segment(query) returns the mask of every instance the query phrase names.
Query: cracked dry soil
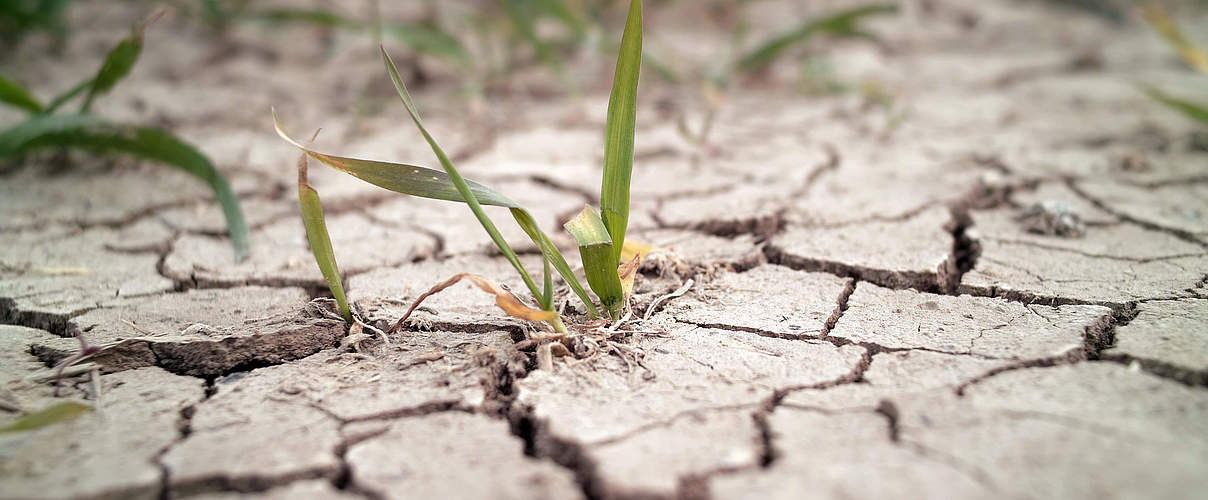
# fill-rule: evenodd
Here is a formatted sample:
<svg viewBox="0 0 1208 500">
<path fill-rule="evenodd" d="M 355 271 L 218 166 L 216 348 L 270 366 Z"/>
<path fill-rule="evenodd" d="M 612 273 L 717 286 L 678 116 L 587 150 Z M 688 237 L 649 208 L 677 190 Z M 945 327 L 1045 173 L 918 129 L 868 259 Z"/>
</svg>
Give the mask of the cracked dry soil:
<svg viewBox="0 0 1208 500">
<path fill-rule="evenodd" d="M 102 113 L 132 121 L 165 123 L 209 153 L 239 192 L 251 226 L 253 257 L 235 265 L 217 209 L 192 179 L 164 167 L 78 158 L 68 169 L 36 156 L 0 176 L 0 425 L 54 401 L 46 370 L 77 350 L 76 334 L 108 348 L 90 361 L 101 371 L 99 411 L 39 430 L 0 435 L 0 498 L 1193 498 L 1208 490 L 1208 162 L 1202 130 L 1147 99 L 1132 87 L 1134 79 L 1188 90 L 1197 85 L 1153 34 L 1038 2 L 936 0 L 917 14 L 873 23 L 886 44 L 826 40 L 817 49 L 835 61 L 838 80 L 877 82 L 892 93 L 900 122 L 855 95 L 805 96 L 792 90 L 792 64 L 736 88 L 719 114 L 709 148 L 701 149 L 676 134 L 677 116 L 699 117 L 704 106 L 682 90 L 645 75 L 640 98 L 631 237 L 675 250 L 676 259 L 649 259 L 638 278 L 634 311 L 650 317 L 620 344 L 638 357 L 557 358 L 553 370 L 537 370 L 533 351 L 518 348 L 534 330 L 497 312 L 483 294 L 462 285 L 432 298 L 391 342 L 365 341 L 359 353 L 342 347 L 344 324 L 316 313 L 325 284 L 310 258 L 292 194 L 294 151 L 273 136 L 266 111 L 273 104 L 298 127 L 324 125 L 319 148 L 373 158 L 426 160 L 430 153 L 407 129 L 365 39 L 298 28 L 240 28 L 220 44 L 172 15 L 162 21 L 129 82 L 99 104 Z M 580 98 L 529 81 L 493 92 L 484 115 L 467 126 L 452 87 L 457 75 L 434 65 L 420 94 L 431 127 L 471 177 L 501 188 L 534 209 L 548 233 L 593 196 L 599 176 L 607 87 L 590 86 Z M 419 292 L 457 272 L 472 272 L 524 289 L 463 207 L 398 197 L 324 168 L 313 168 L 351 299 L 379 326 L 395 321 Z M 41 95 L 93 68 L 92 39 L 119 37 L 138 9 L 83 3 L 72 14 L 86 20 L 60 59 L 34 63 L 40 46 L 25 43 L 12 58 Z M 649 9 L 647 36 L 653 46 L 722 52 L 726 42 L 693 36 L 693 1 Z M 1042 202 L 1061 202 L 1085 223 L 1080 238 L 1031 233 L 1019 215 Z M 750 3 L 752 27 L 771 32 L 812 11 L 796 2 Z M 95 400 L 87 374 L 65 380 L 64 396 Z M 361 98 L 381 103 L 382 112 L 351 114 Z M 687 294 L 654 303 L 692 278 Z"/>
</svg>

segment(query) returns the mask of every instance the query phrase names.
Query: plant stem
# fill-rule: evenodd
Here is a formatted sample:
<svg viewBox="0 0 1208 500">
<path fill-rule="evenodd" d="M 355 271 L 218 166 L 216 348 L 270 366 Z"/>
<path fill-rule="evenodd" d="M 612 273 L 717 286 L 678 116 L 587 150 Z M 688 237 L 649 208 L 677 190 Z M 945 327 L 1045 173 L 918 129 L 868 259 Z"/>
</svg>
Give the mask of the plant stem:
<svg viewBox="0 0 1208 500">
<path fill-rule="evenodd" d="M 565 334 L 569 333 L 559 315 L 547 321 L 554 329 L 556 333 Z"/>
</svg>

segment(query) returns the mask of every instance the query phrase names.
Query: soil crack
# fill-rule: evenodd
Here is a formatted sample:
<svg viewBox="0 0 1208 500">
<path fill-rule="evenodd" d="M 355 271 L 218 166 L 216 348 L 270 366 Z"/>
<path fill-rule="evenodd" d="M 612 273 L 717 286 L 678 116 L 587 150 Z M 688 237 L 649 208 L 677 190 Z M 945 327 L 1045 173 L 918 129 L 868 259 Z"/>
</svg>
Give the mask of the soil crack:
<svg viewBox="0 0 1208 500">
<path fill-rule="evenodd" d="M 1127 213 L 1116 210 L 1099 198 L 1092 195 L 1082 189 L 1074 178 L 1068 178 L 1065 183 L 1067 187 L 1077 195 L 1097 208 L 1121 220 L 1143 228 L 1168 234 L 1183 241 L 1208 249 L 1208 242 L 1202 240 L 1195 234 L 1185 230 L 1166 226 L 1142 219 L 1137 218 Z"/>
</svg>

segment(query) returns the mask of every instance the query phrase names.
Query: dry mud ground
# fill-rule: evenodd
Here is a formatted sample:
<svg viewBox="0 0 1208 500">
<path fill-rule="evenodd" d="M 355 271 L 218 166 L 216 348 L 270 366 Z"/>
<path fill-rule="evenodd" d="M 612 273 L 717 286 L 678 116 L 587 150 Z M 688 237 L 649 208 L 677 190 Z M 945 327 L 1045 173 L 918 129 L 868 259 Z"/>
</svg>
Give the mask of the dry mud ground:
<svg viewBox="0 0 1208 500">
<path fill-rule="evenodd" d="M 934 2 L 931 10 L 873 24 L 886 43 L 832 42 L 821 45 L 841 82 L 875 81 L 894 97 L 891 109 L 868 105 L 857 93 L 810 97 L 794 91 L 792 64 L 731 93 L 705 149 L 675 133 L 678 115 L 697 123 L 704 109 L 689 91 L 643 76 L 634 185 L 634 236 L 676 252 L 649 260 L 637 285 L 635 333 L 573 343 L 577 356 L 556 358 L 553 370 L 536 370 L 531 347 L 522 348 L 534 329 L 502 316 L 481 293 L 462 286 L 436 297 L 399 335 L 349 346 L 344 325 L 321 314 L 323 283 L 308 253 L 293 194 L 295 154 L 271 131 L 268 108 L 274 104 L 297 133 L 323 125 L 320 150 L 430 164 L 430 155 L 404 118 L 367 37 L 242 26 L 220 42 L 172 14 L 151 30 L 144 58 L 127 84 L 99 104 L 109 116 L 170 127 L 209 153 L 238 189 L 251 227 L 253 255 L 235 265 L 219 213 L 197 182 L 168 168 L 125 161 L 30 159 L 0 176 L 0 330 L 1 424 L 53 401 L 42 373 L 77 349 L 75 333 L 109 347 L 92 361 L 103 370 L 101 410 L 49 428 L 0 436 L 0 496 L 7 498 L 673 498 L 1192 498 L 1208 489 L 1208 145 L 1205 131 L 1140 95 L 1133 82 L 1152 82 L 1186 95 L 1204 87 L 1152 33 L 1033 2 Z M 451 73 L 434 64 L 419 97 L 434 131 L 458 157 L 464 172 L 530 205 L 550 231 L 592 197 L 599 178 L 609 65 L 597 65 L 581 98 L 560 93 L 547 76 L 518 78 L 490 96 L 485 113 L 468 122 Z M 328 219 L 352 300 L 379 326 L 395 320 L 419 291 L 457 272 L 473 271 L 523 289 L 462 206 L 398 197 L 315 165 L 311 179 L 328 206 Z M 40 95 L 50 95 L 85 75 L 142 10 L 86 1 L 72 12 L 79 27 L 62 58 L 36 61 L 45 46 L 27 42 L 9 61 Z M 724 51 L 724 36 L 701 37 L 691 12 L 650 8 L 646 45 L 692 56 Z M 1037 235 L 1020 216 L 1044 201 L 1064 203 L 1085 222 L 1082 236 Z M 750 17 L 759 29 L 775 30 L 824 7 L 756 1 Z M 95 399 L 87 375 L 66 382 L 68 397 Z M 695 285 L 683 296 L 654 302 L 691 279 Z"/>
</svg>

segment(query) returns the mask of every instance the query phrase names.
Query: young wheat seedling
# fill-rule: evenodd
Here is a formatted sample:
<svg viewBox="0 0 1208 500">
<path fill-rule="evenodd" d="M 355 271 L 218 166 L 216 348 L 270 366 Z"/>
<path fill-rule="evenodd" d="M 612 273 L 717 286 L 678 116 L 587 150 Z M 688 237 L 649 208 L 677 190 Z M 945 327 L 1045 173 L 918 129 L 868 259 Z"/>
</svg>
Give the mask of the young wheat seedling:
<svg viewBox="0 0 1208 500">
<path fill-rule="evenodd" d="M 583 304 L 589 318 L 597 318 L 602 308 L 613 321 L 619 319 L 631 288 L 638 261 L 621 263 L 629 214 L 629 187 L 633 157 L 637 86 L 641 63 L 642 29 L 642 5 L 640 0 L 631 0 L 620 47 L 608 109 L 600 212 L 589 206 L 564 226 L 578 242 L 581 258 L 589 286 L 599 300 L 599 307 L 582 285 L 558 249 L 536 223 L 527 209 L 509 198 L 483 185 L 464 179 L 424 124 L 420 114 L 388 53 L 382 48 L 383 61 L 408 115 L 442 166 L 442 171 L 407 164 L 358 159 L 320 153 L 290 138 L 274 112 L 276 130 L 281 137 L 321 163 L 381 187 L 404 194 L 466 204 L 503 255 L 518 273 L 538 307 L 530 307 L 510 292 L 480 276 L 463 273 L 437 285 L 419 297 L 409 311 L 390 331 L 396 331 L 423 299 L 464 279 L 495 296 L 497 305 L 509 315 L 530 321 L 544 321 L 552 327 L 557 337 L 569 334 L 565 323 L 554 307 L 551 267 L 559 274 Z M 317 192 L 299 177 L 299 192 L 308 234 L 318 263 L 346 321 L 352 322 L 336 268 L 335 259 L 323 222 Z M 483 205 L 506 207 L 520 227 L 541 252 L 544 270 L 540 287 L 529 273 L 483 209 Z M 554 348 L 545 342 L 538 348 L 539 358 L 546 359 Z"/>
</svg>

